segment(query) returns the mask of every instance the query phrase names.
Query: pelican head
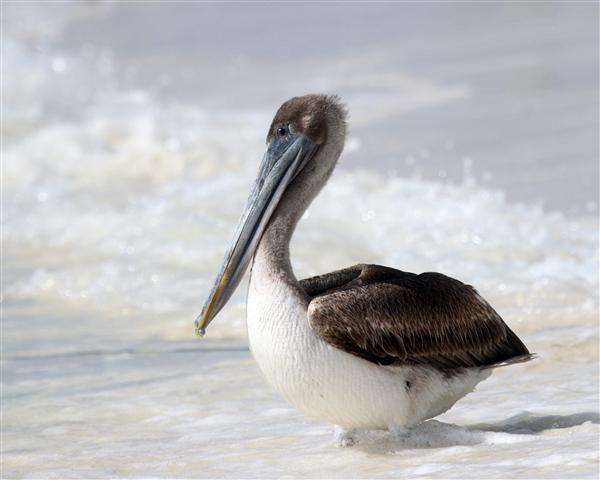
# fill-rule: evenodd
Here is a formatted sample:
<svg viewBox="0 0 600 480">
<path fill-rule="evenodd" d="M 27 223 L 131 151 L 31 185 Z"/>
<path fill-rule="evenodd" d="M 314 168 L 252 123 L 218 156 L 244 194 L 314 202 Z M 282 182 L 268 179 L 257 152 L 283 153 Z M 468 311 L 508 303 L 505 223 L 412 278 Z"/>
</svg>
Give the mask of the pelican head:
<svg viewBox="0 0 600 480">
<path fill-rule="evenodd" d="M 223 307 L 236 289 L 256 251 L 265 230 L 275 218 L 285 217 L 286 224 L 292 230 L 305 209 L 326 182 L 334 168 L 343 148 L 345 135 L 345 110 L 338 97 L 312 94 L 287 100 L 278 110 L 267 133 L 267 149 L 263 157 L 257 177 L 240 220 L 235 230 L 235 234 L 210 294 L 200 314 L 195 321 L 196 333 L 202 337 L 207 326 Z"/>
</svg>

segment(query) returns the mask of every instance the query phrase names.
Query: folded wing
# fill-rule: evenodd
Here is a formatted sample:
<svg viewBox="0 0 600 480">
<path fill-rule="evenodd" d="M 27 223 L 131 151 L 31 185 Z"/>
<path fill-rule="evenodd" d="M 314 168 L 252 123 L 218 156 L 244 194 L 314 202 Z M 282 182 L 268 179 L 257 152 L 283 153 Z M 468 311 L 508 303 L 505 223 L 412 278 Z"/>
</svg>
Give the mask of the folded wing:
<svg viewBox="0 0 600 480">
<path fill-rule="evenodd" d="M 418 275 L 376 265 L 358 265 L 325 275 L 302 280 L 301 284 L 311 299 L 308 308 L 308 321 L 314 333 L 332 346 L 375 363 L 385 365 L 422 364 L 445 370 L 469 367 L 492 367 L 531 359 L 532 355 L 489 304 L 470 286 L 438 273 L 425 273 Z"/>
</svg>

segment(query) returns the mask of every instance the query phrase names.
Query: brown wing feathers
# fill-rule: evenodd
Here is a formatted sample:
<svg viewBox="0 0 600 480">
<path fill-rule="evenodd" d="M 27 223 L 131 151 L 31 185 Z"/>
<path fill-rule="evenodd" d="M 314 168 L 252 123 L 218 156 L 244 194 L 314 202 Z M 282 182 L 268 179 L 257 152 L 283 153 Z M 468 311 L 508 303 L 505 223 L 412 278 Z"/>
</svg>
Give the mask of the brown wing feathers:
<svg viewBox="0 0 600 480">
<path fill-rule="evenodd" d="M 361 264 L 351 267 L 326 274 L 308 278 L 300 281 L 301 285 L 308 295 L 311 298 L 324 292 L 327 292 L 345 285 L 358 277 L 361 273 L 363 268 Z"/>
<path fill-rule="evenodd" d="M 426 273 L 418 275 L 375 265 L 359 265 L 300 282 L 312 299 L 308 311 L 310 325 L 316 335 L 336 347 L 373 362 L 385 365 L 427 364 L 444 370 L 465 367 L 488 366 L 530 354 L 528 350 L 497 314 L 477 293 L 472 287 L 438 273 Z"/>
</svg>

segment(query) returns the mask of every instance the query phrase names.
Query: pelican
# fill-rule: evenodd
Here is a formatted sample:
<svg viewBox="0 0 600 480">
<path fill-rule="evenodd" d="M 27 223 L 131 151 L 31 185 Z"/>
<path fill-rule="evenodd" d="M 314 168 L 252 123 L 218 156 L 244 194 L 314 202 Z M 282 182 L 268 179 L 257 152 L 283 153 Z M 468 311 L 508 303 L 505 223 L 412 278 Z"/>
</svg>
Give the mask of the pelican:
<svg viewBox="0 0 600 480">
<path fill-rule="evenodd" d="M 346 132 L 346 109 L 337 96 L 312 94 L 290 99 L 279 108 L 268 131 L 267 146 L 257 178 L 214 286 L 195 324 L 197 334 L 203 336 L 208 325 L 228 301 L 251 262 L 251 274 L 247 302 L 247 324 L 250 349 L 266 380 L 288 401 L 308 416 L 334 424 L 338 445 L 353 445 L 357 431 L 365 429 L 388 429 L 394 434 L 405 435 L 410 427 L 445 412 L 489 375 L 494 368 L 531 360 L 533 356 L 519 338 L 473 287 L 439 273 L 414 274 L 378 265 L 362 264 L 298 281 L 290 263 L 289 244 L 298 221 L 331 175 L 343 149 Z"/>
</svg>

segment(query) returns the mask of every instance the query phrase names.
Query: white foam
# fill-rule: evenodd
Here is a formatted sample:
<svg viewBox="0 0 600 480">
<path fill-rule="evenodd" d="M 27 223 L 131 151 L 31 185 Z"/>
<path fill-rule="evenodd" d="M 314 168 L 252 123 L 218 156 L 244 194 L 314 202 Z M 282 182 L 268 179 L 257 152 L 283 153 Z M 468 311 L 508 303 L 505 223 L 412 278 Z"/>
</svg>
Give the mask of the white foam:
<svg viewBox="0 0 600 480">
<path fill-rule="evenodd" d="M 32 477 L 281 477 L 450 477 L 481 478 L 500 469 L 505 477 L 550 476 L 566 472 L 573 478 L 594 477 L 598 436 L 597 394 L 598 232 L 593 219 L 571 219 L 536 206 L 510 204 L 501 193 L 477 185 L 467 171 L 464 183 L 452 184 L 394 177 L 363 171 L 338 171 L 303 219 L 291 248 L 298 276 L 312 275 L 360 262 L 380 263 L 411 271 L 438 270 L 475 285 L 540 357 L 536 362 L 500 370 L 441 419 L 424 423 L 400 441 L 382 432 L 366 432 L 355 449 L 335 449 L 328 426 L 305 419 L 270 392 L 243 347 L 245 339 L 245 289 L 241 287 L 208 331 L 208 343 L 187 344 L 193 337 L 193 319 L 209 291 L 261 157 L 270 112 L 215 112 L 177 105 L 161 105 L 145 92 L 119 91 L 110 74 L 110 58 L 93 54 L 80 59 L 29 52 L 7 39 L 2 58 L 7 72 L 3 162 L 3 346 L 7 356 L 3 388 L 6 475 Z M 464 96 L 468 90 L 460 86 L 440 90 L 434 83 L 402 80 L 414 109 Z M 359 138 L 349 138 L 349 148 L 369 158 Z M 217 346 L 210 340 L 231 337 L 237 347 Z M 131 347 L 161 344 L 161 349 Z"/>
</svg>

